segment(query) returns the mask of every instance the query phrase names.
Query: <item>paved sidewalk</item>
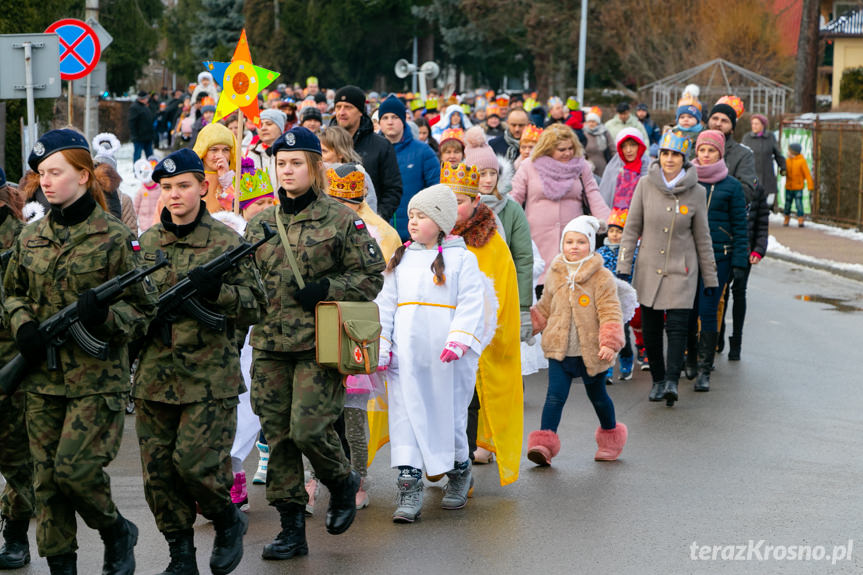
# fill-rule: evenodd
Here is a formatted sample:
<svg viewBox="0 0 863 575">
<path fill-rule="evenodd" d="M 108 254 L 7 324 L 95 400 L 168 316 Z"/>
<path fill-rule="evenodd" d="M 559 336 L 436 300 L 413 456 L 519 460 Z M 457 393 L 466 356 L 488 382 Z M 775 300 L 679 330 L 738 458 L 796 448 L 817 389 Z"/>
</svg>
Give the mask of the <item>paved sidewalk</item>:
<svg viewBox="0 0 863 575">
<path fill-rule="evenodd" d="M 863 282 L 863 233 L 825 225 L 806 222 L 803 228 L 798 228 L 795 217 L 787 228 L 782 225 L 783 216 L 774 213 L 770 220 L 769 232 L 771 237 L 768 249 L 767 256 L 831 272 Z"/>
</svg>

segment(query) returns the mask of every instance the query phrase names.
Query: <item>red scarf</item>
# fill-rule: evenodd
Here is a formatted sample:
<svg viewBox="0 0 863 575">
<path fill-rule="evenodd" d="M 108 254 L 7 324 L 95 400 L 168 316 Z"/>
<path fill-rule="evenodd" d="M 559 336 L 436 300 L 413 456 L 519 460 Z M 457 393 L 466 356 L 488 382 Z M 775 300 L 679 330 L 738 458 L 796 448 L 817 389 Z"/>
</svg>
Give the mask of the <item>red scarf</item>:
<svg viewBox="0 0 863 575">
<path fill-rule="evenodd" d="M 617 148 L 618 154 L 624 164 L 624 169 L 630 171 L 640 174 L 642 169 L 642 158 L 646 149 L 645 145 L 634 138 L 627 137 L 617 144 Z M 627 162 L 622 151 L 622 144 L 630 139 L 638 144 L 638 150 L 633 161 Z"/>
</svg>

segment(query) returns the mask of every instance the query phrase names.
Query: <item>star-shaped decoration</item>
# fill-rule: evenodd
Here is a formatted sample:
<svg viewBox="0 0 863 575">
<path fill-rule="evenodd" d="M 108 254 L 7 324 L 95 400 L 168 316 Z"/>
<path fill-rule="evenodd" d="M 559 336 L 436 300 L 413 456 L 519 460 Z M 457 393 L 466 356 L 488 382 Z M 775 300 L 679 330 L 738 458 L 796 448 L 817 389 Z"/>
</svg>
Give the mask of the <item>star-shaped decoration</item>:
<svg viewBox="0 0 863 575">
<path fill-rule="evenodd" d="M 208 61 L 204 62 L 205 68 L 212 74 L 214 79 L 222 88 L 214 119 L 216 121 L 230 114 L 237 109 L 241 109 L 246 118 L 252 119 L 256 125 L 260 125 L 260 112 L 257 96 L 260 91 L 268 86 L 278 77 L 279 73 L 254 65 L 252 60 L 244 28 L 230 62 L 216 62 Z"/>
</svg>

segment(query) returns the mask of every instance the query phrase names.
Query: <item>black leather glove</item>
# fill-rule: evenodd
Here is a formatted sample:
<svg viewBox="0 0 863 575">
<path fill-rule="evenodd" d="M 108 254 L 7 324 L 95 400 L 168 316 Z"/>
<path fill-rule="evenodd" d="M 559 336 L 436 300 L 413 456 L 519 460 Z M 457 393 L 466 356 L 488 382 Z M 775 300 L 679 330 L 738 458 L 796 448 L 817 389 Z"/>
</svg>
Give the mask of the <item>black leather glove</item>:
<svg viewBox="0 0 863 575">
<path fill-rule="evenodd" d="M 222 284 L 222 279 L 221 275 L 211 273 L 201 267 L 193 268 L 188 274 L 188 278 L 199 294 L 206 300 L 215 301 L 219 296 Z"/>
<path fill-rule="evenodd" d="M 733 280 L 736 282 L 742 282 L 745 280 L 747 272 L 746 268 L 740 267 L 733 267 L 732 272 Z"/>
<path fill-rule="evenodd" d="M 704 287 L 703 290 L 703 295 L 708 298 L 712 297 L 715 293 L 716 288 L 714 287 Z"/>
<path fill-rule="evenodd" d="M 107 320 L 108 312 L 108 306 L 107 302 L 99 302 L 93 289 L 90 289 L 80 294 L 78 301 L 78 313 L 80 322 L 87 328 L 93 328 L 101 325 Z"/>
<path fill-rule="evenodd" d="M 34 321 L 28 321 L 20 326 L 15 338 L 16 344 L 21 354 L 30 365 L 37 365 L 43 362 L 47 356 L 47 351 L 46 343 L 43 339 L 41 334 L 38 330 L 38 324 Z"/>
<path fill-rule="evenodd" d="M 314 311 L 316 304 L 322 301 L 326 300 L 329 287 L 329 282 L 326 278 L 318 282 L 308 284 L 303 288 L 296 292 L 295 297 L 305 311 L 310 312 Z"/>
</svg>

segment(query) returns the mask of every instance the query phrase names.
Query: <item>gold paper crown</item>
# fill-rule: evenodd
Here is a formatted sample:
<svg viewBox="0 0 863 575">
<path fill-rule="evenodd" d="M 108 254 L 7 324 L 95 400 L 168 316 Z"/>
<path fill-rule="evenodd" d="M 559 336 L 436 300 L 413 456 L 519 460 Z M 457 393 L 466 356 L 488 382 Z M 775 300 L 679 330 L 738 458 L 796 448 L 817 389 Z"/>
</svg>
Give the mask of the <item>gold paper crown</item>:
<svg viewBox="0 0 863 575">
<path fill-rule="evenodd" d="M 463 162 L 457 165 L 446 164 L 441 168 L 440 183 L 448 185 L 454 193 L 475 197 L 479 192 L 479 170 L 474 166 L 467 167 Z"/>
<path fill-rule="evenodd" d="M 364 197 L 365 193 L 365 177 L 364 173 L 358 170 L 351 172 L 344 177 L 339 177 L 334 168 L 327 169 L 326 176 L 329 183 L 329 187 L 327 192 L 330 196 L 350 200 Z"/>
<path fill-rule="evenodd" d="M 533 142 L 537 142 L 539 138 L 543 131 L 542 129 L 530 123 L 524 130 L 521 137 L 520 142 L 524 142 L 526 143 Z"/>
<path fill-rule="evenodd" d="M 425 106 L 426 110 L 437 110 L 438 108 L 438 100 L 435 98 L 428 98 L 425 102 Z"/>
<path fill-rule="evenodd" d="M 440 143 L 441 144 L 448 140 L 458 140 L 464 147 L 464 130 L 460 128 L 448 128 L 442 132 Z"/>
</svg>

